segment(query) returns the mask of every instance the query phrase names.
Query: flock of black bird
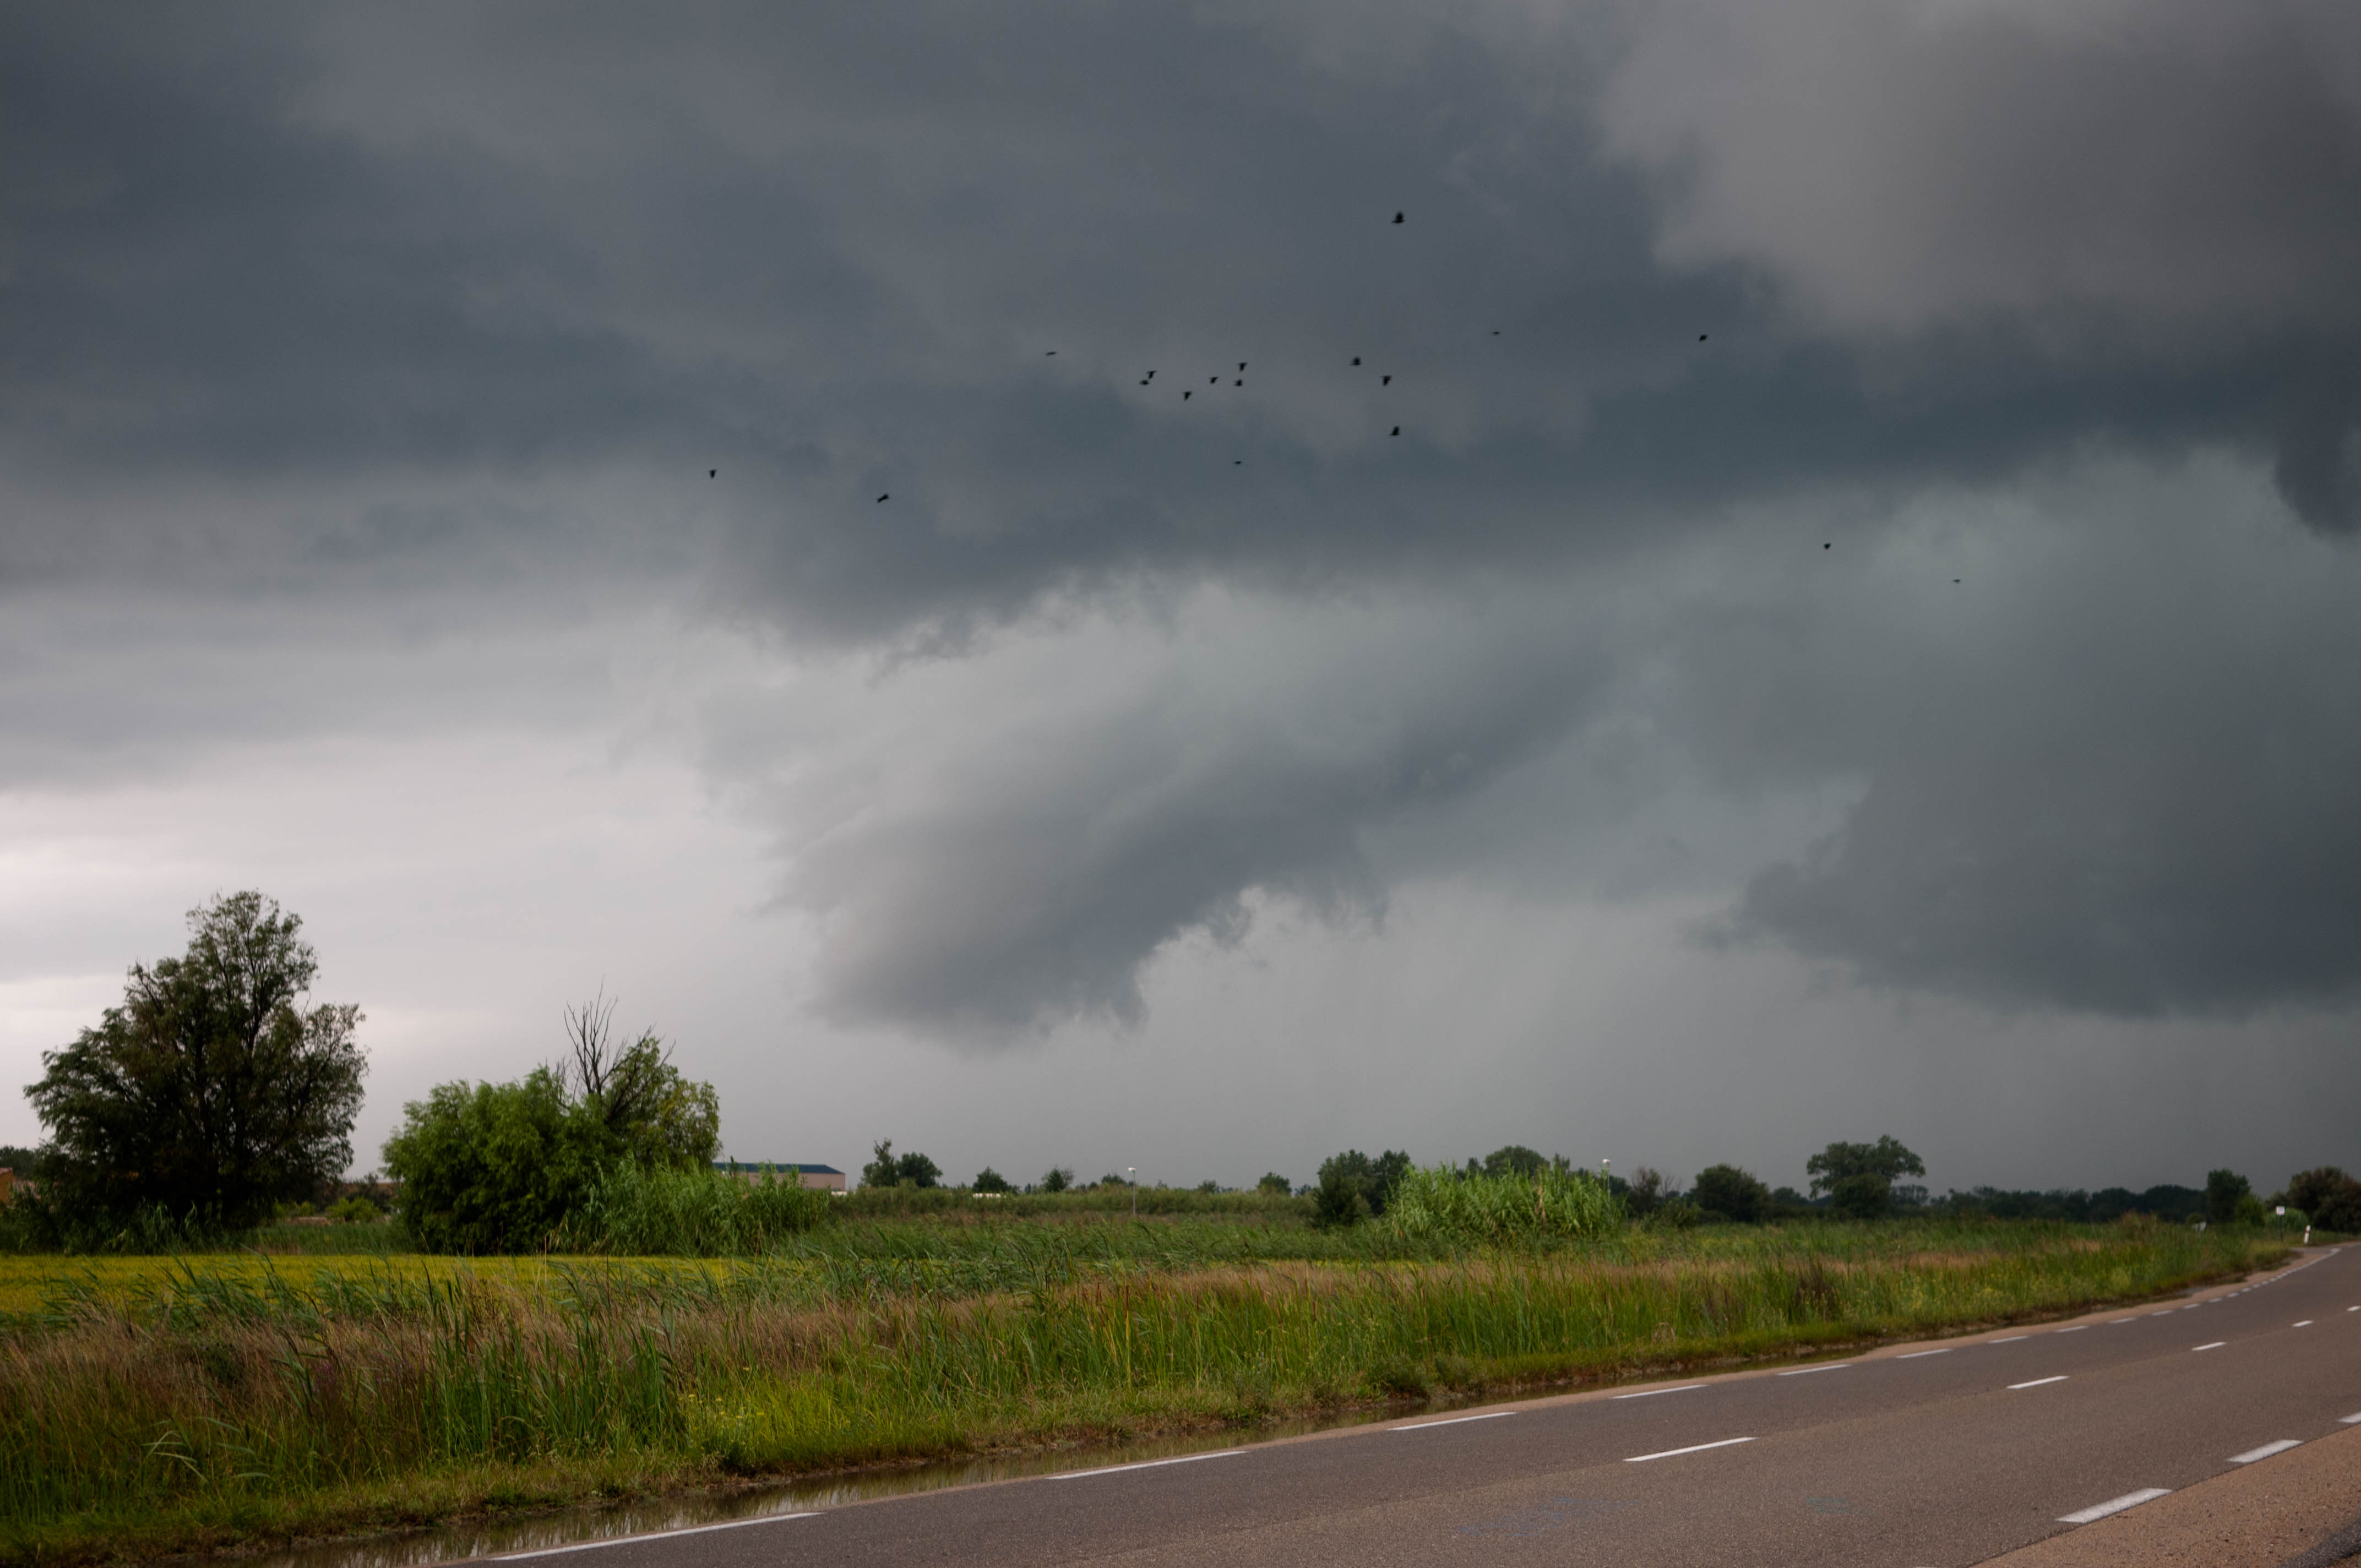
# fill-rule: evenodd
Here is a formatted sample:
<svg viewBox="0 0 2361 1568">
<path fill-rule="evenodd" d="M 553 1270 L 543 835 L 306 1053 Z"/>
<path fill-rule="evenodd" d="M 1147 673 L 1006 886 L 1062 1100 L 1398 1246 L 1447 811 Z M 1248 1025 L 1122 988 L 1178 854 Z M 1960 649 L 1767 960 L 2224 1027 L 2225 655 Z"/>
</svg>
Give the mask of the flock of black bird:
<svg viewBox="0 0 2361 1568">
<path fill-rule="evenodd" d="M 1237 362 L 1234 388 L 1244 388 L 1243 375 L 1249 362 Z M 1153 381 L 1158 370 L 1151 368 L 1147 371 L 1137 385 L 1148 388 Z M 1395 225 L 1405 225 L 1407 213 L 1398 211 L 1391 221 Z M 1380 375 L 1380 388 L 1389 386 L 1394 378 L 1390 372 Z M 874 504 L 883 504 L 891 499 L 890 491 L 879 494 Z M 1353 356 L 1350 361 L 1351 367 L 1360 367 L 1363 364 L 1362 356 Z M 1181 393 L 1182 401 L 1190 400 L 1193 396 L 1193 389 L 1184 389 Z M 1389 429 L 1389 438 L 1400 436 L 1401 427 L 1397 424 Z M 1218 386 L 1222 377 L 1218 374 L 1209 378 L 1209 385 Z M 1701 344 L 1709 341 L 1709 333 L 1700 333 L 1697 341 Z M 719 468 L 710 468 L 708 479 L 718 479 Z M 1834 543 L 1830 541 L 1823 543 L 1824 552 L 1832 550 Z M 1045 356 L 1055 357 L 1058 350 L 1045 350 Z M 1500 329 L 1492 329 L 1489 335 L 1501 336 Z M 1243 466 L 1243 459 L 1234 459 L 1234 466 Z M 1962 584 L 1964 579 L 1954 577 L 1954 586 Z"/>
</svg>

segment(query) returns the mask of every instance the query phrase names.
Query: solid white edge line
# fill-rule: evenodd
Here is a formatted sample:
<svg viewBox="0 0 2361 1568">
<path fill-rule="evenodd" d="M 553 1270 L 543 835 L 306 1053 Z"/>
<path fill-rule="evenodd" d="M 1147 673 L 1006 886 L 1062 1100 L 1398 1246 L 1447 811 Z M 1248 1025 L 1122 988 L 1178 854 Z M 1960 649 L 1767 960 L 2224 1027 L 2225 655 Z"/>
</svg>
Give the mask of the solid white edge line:
<svg viewBox="0 0 2361 1568">
<path fill-rule="evenodd" d="M 1395 1427 L 1389 1430 L 1399 1431 L 1423 1430 L 1427 1428 L 1512 1416 L 1518 1412 L 1511 1410 L 1505 1410 L 1427 1421 Z"/>
<path fill-rule="evenodd" d="M 2006 1387 L 2012 1391 L 2039 1387 L 2068 1379 L 2068 1375 L 2058 1375 Z"/>
<path fill-rule="evenodd" d="M 2279 1440 L 2231 1457 L 2228 1462 L 2236 1464 L 2248 1464 L 2302 1445 L 2301 1440 Z"/>
<path fill-rule="evenodd" d="M 1086 1471 L 1048 1475 L 1043 1480 L 1065 1481 L 1146 1468 L 1149 1468 L 1237 1455 L 1247 1452 L 1244 1450 L 1229 1450 L 1212 1453 L 1180 1456 L 1159 1461 L 1142 1462 Z"/>
<path fill-rule="evenodd" d="M 815 1517 L 816 1510 L 804 1511 L 626 1536 L 521 1552 L 498 1554 L 489 1561 L 515 1561 L 632 1544 L 685 1536 Z"/>
<path fill-rule="evenodd" d="M 1621 1400 L 1688 1391 L 1708 1387 L 1702 1383 L 1677 1387 L 1645 1390 L 1612 1396 L 1611 1399 Z"/>
<path fill-rule="evenodd" d="M 1774 1375 L 1778 1376 L 1791 1376 L 1847 1368 L 1854 1365 L 1850 1363 L 1840 1363 L 1798 1368 L 1780 1372 Z"/>
<path fill-rule="evenodd" d="M 2192 1353 L 2197 1352 L 2208 1351 L 2214 1348 L 2220 1348 L 2225 1345 L 2227 1342 L 2210 1342 L 2212 1343 L 2192 1347 Z"/>
<path fill-rule="evenodd" d="M 2059 1523 L 2086 1524 L 2169 1494 L 2170 1489 L 2152 1487 L 2139 1490 L 2081 1510 L 2059 1517 Z"/>
<path fill-rule="evenodd" d="M 1910 1359 L 1951 1353 L 1951 1346 L 1899 1354 L 1894 1359 Z"/>
<path fill-rule="evenodd" d="M 1625 1463 L 1641 1463 L 1750 1442 L 1756 1440 L 1750 1436 L 1729 1439 L 1638 1456 L 1627 1456 Z"/>
</svg>

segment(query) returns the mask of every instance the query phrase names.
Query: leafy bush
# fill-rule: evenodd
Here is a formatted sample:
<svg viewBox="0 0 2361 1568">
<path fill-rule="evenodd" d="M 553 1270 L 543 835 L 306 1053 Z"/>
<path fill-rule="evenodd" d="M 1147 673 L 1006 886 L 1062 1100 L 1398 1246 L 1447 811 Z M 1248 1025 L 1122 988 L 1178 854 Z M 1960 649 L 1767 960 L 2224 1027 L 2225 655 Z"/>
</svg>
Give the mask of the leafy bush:
<svg viewBox="0 0 2361 1568">
<path fill-rule="evenodd" d="M 598 1001 L 566 1013 L 569 1059 L 506 1084 L 448 1082 L 405 1106 L 405 1122 L 383 1147 L 387 1172 L 402 1186 L 398 1206 L 410 1235 L 423 1251 L 480 1254 L 541 1251 L 559 1244 L 560 1233 L 604 1175 L 618 1168 L 703 1169 L 711 1159 L 718 1139 L 719 1101 L 710 1084 L 689 1081 L 671 1064 L 662 1041 L 648 1032 L 619 1050 L 609 1029 L 612 1003 Z"/>
<path fill-rule="evenodd" d="M 873 1159 L 863 1167 L 861 1175 L 862 1185 L 866 1188 L 906 1186 L 934 1189 L 940 1184 L 940 1168 L 930 1157 L 916 1151 L 906 1152 L 898 1157 L 894 1155 L 892 1140 L 886 1138 L 873 1145 Z"/>
<path fill-rule="evenodd" d="M 1773 1197 L 1765 1184 L 1744 1169 L 1727 1164 L 1718 1164 L 1699 1171 L 1688 1199 L 1706 1216 L 1742 1223 L 1757 1223 L 1767 1218 Z"/>
<path fill-rule="evenodd" d="M 1401 1238 L 1462 1245 L 1530 1245 L 1549 1241 L 1598 1237 L 1620 1230 L 1628 1221 L 1623 1206 L 1603 1182 L 1587 1171 L 1543 1168 L 1529 1176 L 1469 1174 L 1446 1165 L 1408 1170 L 1392 1188 L 1385 1223 Z"/>
<path fill-rule="evenodd" d="M 1286 1177 L 1275 1172 L 1268 1172 L 1257 1181 L 1256 1189 L 1257 1192 L 1284 1196 L 1292 1192 L 1291 1184 Z"/>
<path fill-rule="evenodd" d="M 336 1223 L 374 1223 L 382 1218 L 382 1212 L 367 1197 L 356 1193 L 339 1201 L 326 1210 L 326 1217 Z"/>
<path fill-rule="evenodd" d="M 384 1146 L 387 1171 L 403 1184 L 399 1207 L 414 1242 L 425 1251 L 489 1254 L 541 1251 L 552 1245 L 560 1225 L 587 1195 L 608 1159 L 602 1128 L 588 1118 L 572 1115 L 562 1081 L 552 1069 L 543 1069 L 509 1084 L 451 1082 L 435 1087 L 425 1101 L 406 1104 L 404 1124 Z"/>
<path fill-rule="evenodd" d="M 1314 1223 L 1325 1226 L 1345 1225 L 1363 1218 L 1384 1214 L 1393 1187 L 1411 1167 L 1411 1157 L 1402 1151 L 1388 1151 L 1374 1158 L 1358 1150 L 1347 1150 L 1322 1163 L 1314 1193 Z"/>
</svg>

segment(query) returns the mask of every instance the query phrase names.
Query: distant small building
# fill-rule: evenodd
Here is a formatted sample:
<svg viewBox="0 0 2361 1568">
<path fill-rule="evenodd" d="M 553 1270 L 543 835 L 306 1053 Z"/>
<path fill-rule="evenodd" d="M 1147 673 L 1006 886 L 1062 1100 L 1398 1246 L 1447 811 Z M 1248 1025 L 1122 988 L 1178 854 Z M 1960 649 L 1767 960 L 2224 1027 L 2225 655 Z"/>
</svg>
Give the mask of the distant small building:
<svg viewBox="0 0 2361 1568">
<path fill-rule="evenodd" d="M 793 1176 L 801 1187 L 843 1194 L 847 1190 L 846 1173 L 829 1165 L 778 1161 L 728 1160 L 712 1162 L 715 1170 L 750 1182 L 759 1180 L 769 1173 L 782 1179 Z"/>
</svg>

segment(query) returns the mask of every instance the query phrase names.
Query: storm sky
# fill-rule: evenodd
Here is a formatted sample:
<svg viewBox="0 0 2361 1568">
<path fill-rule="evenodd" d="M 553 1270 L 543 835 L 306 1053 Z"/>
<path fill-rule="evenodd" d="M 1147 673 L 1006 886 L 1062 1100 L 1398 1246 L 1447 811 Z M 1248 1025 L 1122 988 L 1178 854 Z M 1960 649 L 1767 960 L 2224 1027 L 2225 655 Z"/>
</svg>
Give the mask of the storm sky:
<svg viewBox="0 0 2361 1568">
<path fill-rule="evenodd" d="M 1468 5 L 340 5 L 7 8 L 0 56 L 0 1080 L 24 1084 L 214 893 L 258 886 L 306 918 L 327 998 L 360 1003 L 372 1061 L 359 1166 L 433 1082 L 518 1074 L 556 1054 L 563 1007 L 601 990 L 721 1089 L 729 1153 L 858 1167 L 875 1138 L 1028 1180 L 1051 1165 L 1240 1185 L 1350 1146 L 1455 1160 L 1512 1141 L 1674 1176 L 1727 1158 L 1795 1186 L 1819 1145 L 1894 1133 L 1948 1185 L 2133 1185 L 2361 1161 L 2361 12 L 2337 0 L 1480 0 Z M 0 1143 L 39 1134 L 9 1095 Z"/>
</svg>

